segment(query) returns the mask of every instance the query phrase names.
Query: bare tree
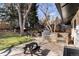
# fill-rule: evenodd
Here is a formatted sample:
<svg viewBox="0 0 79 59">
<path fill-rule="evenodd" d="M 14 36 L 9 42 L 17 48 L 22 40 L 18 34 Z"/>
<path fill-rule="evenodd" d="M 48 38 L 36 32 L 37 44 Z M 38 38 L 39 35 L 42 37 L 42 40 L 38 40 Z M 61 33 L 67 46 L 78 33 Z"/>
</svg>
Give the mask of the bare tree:
<svg viewBox="0 0 79 59">
<path fill-rule="evenodd" d="M 24 8 L 23 12 L 24 11 L 22 16 L 21 10 L 22 10 L 20 6 L 22 4 L 16 4 L 16 8 L 18 12 L 19 18 L 20 31 L 20 34 L 23 34 L 24 32 L 25 25 L 25 21 L 27 18 L 27 16 L 30 11 L 32 4 L 32 3 L 24 5 L 29 7 Z M 22 18 L 23 16 L 23 20 Z"/>
<path fill-rule="evenodd" d="M 24 32 L 25 25 L 27 18 L 28 15 L 31 9 L 32 5 L 32 3 L 14 3 L 10 4 L 12 3 L 9 3 L 5 4 L 6 9 L 9 7 L 15 6 L 14 7 L 16 10 L 18 14 L 18 16 L 17 16 L 19 21 L 20 33 L 21 34 L 25 33 Z M 7 9 L 9 10 L 11 9 Z M 10 12 L 11 11 L 9 11 L 9 12 Z"/>
<path fill-rule="evenodd" d="M 48 9 L 49 9 L 49 8 L 48 4 L 45 4 L 44 8 L 45 6 L 45 10 L 43 10 L 43 6 L 42 5 L 38 5 L 40 6 L 39 9 L 41 10 L 45 17 L 46 28 L 51 32 L 52 32 L 52 29 L 49 22 L 50 18 L 50 13 Z"/>
<path fill-rule="evenodd" d="M 25 20 L 26 20 L 29 13 L 31 9 L 32 5 L 32 3 L 31 3 L 27 5 L 29 6 L 28 7 L 27 10 L 25 10 L 23 18 L 23 28 L 25 28 Z"/>
<path fill-rule="evenodd" d="M 20 34 L 23 34 L 23 30 L 24 32 L 22 22 L 21 11 L 20 4 L 18 4 L 20 3 L 16 4 L 16 8 L 18 12 L 19 18 L 19 22 L 20 30 Z"/>
</svg>

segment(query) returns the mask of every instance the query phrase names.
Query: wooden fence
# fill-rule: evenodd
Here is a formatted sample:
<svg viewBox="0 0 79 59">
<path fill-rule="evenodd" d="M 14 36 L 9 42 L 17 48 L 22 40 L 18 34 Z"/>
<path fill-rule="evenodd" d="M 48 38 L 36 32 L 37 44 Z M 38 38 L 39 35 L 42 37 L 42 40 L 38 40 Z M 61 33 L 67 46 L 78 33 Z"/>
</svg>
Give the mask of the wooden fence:
<svg viewBox="0 0 79 59">
<path fill-rule="evenodd" d="M 0 30 L 7 30 L 11 28 L 10 23 L 9 21 L 0 21 Z"/>
</svg>

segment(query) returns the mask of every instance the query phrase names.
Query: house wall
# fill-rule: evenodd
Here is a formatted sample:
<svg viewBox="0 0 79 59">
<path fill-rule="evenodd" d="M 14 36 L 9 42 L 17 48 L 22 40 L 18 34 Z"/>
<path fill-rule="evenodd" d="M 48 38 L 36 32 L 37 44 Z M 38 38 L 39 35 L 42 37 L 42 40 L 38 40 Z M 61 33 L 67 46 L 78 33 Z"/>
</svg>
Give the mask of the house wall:
<svg viewBox="0 0 79 59">
<path fill-rule="evenodd" d="M 72 27 L 73 31 L 71 33 L 74 35 L 72 35 L 74 39 L 73 38 L 74 42 L 74 45 L 77 47 L 79 47 L 79 9 L 76 14 L 73 18 L 71 22 L 72 23 Z M 75 34 L 73 34 L 73 33 L 74 33 Z"/>
</svg>

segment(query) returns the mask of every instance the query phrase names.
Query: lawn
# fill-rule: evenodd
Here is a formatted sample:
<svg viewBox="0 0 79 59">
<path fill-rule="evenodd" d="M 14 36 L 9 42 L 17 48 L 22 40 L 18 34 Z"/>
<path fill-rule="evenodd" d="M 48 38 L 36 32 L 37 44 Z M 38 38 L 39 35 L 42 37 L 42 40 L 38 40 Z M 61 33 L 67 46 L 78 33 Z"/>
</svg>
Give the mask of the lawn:
<svg viewBox="0 0 79 59">
<path fill-rule="evenodd" d="M 13 45 L 18 45 L 32 40 L 30 39 L 33 37 L 27 36 L 21 36 L 18 34 L 10 32 L 6 32 L 4 33 L 0 33 L 0 50 L 2 50 L 9 47 Z"/>
</svg>

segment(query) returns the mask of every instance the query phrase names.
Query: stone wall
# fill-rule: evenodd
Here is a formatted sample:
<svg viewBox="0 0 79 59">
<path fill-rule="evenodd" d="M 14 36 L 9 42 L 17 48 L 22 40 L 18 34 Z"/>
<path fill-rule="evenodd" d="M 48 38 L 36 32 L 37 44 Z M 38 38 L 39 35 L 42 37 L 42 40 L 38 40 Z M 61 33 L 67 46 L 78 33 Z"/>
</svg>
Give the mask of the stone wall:
<svg viewBox="0 0 79 59">
<path fill-rule="evenodd" d="M 63 42 L 68 44 L 69 40 L 69 33 L 58 33 L 58 41 L 61 40 L 59 41 L 63 41 Z"/>
<path fill-rule="evenodd" d="M 69 33 L 62 33 L 54 32 L 56 33 L 51 33 L 51 34 L 44 37 L 43 39 L 47 40 L 51 42 L 59 43 L 63 43 L 68 44 L 69 40 Z"/>
</svg>

